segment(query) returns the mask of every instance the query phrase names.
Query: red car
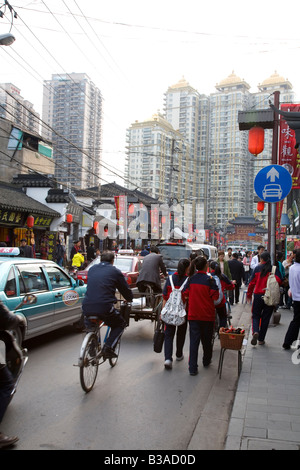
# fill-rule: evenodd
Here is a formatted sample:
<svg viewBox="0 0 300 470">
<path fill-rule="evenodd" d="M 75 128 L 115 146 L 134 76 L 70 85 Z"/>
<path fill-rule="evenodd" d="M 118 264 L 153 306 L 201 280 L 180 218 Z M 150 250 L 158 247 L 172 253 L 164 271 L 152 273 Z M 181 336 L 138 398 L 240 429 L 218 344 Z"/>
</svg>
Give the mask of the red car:
<svg viewBox="0 0 300 470">
<path fill-rule="evenodd" d="M 115 254 L 114 266 L 121 270 L 130 288 L 135 288 L 137 280 L 139 273 L 139 266 L 141 266 L 141 261 L 138 256 L 121 254 Z M 80 279 L 87 283 L 88 277 L 88 270 L 96 264 L 100 263 L 100 257 L 98 257 L 88 265 L 85 270 L 79 271 L 77 273 L 77 279 Z"/>
</svg>

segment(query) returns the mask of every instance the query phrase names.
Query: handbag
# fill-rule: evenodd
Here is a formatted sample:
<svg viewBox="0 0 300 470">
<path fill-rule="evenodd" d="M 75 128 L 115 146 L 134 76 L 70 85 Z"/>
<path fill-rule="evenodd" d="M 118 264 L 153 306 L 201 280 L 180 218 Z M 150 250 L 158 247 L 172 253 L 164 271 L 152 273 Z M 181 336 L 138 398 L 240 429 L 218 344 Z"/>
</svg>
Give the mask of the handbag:
<svg viewBox="0 0 300 470">
<path fill-rule="evenodd" d="M 164 326 L 163 322 L 159 321 L 156 328 L 153 339 L 153 346 L 154 352 L 159 353 L 162 351 L 165 335 L 164 330 Z"/>
</svg>

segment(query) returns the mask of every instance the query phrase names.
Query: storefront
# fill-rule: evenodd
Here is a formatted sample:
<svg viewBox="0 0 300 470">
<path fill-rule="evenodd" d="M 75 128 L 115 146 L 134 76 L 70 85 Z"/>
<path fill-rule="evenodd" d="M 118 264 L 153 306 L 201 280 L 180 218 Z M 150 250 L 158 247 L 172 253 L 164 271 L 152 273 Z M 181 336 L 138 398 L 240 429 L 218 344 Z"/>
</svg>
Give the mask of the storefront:
<svg viewBox="0 0 300 470">
<path fill-rule="evenodd" d="M 1 181 L 0 186 L 0 241 L 5 243 L 9 246 L 20 246 L 20 242 L 24 237 L 27 241 L 27 244 L 32 246 L 34 253 L 36 257 L 41 257 L 42 253 L 45 255 L 43 251 L 43 246 L 47 246 L 48 234 L 50 231 L 52 221 L 56 218 L 61 216 L 58 212 L 29 197 L 19 188 L 15 188 Z"/>
</svg>

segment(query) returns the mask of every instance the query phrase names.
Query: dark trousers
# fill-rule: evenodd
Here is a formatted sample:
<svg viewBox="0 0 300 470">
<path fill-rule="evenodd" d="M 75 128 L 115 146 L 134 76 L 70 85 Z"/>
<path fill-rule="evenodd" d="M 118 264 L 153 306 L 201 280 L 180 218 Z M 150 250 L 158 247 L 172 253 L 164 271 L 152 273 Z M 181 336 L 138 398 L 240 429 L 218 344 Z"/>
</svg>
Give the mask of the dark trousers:
<svg viewBox="0 0 300 470">
<path fill-rule="evenodd" d="M 252 309 L 252 329 L 253 333 L 259 333 L 258 338 L 259 341 L 264 341 L 267 331 L 271 316 L 275 307 L 266 305 L 263 300 L 261 294 L 254 294 Z"/>
<path fill-rule="evenodd" d="M 300 326 L 300 301 L 295 301 L 294 299 L 293 303 L 294 307 L 294 313 L 293 320 L 291 321 L 285 336 L 284 343 L 286 345 L 287 345 L 291 346 L 298 338 Z"/>
<path fill-rule="evenodd" d="M 230 290 L 229 293 L 229 300 L 231 305 L 235 304 L 234 303 L 234 297 L 235 299 L 235 303 L 238 303 L 239 301 L 240 285 L 236 284 L 234 290 Z"/>
<path fill-rule="evenodd" d="M 11 393 L 13 391 L 15 382 L 11 373 L 7 367 L 7 366 L 0 365 L 0 422 L 2 421 L 3 417 L 8 406 L 12 398 Z"/>
<path fill-rule="evenodd" d="M 216 307 L 216 312 L 218 316 L 219 320 L 219 327 L 226 327 L 227 325 L 227 316 L 226 305 L 224 305 L 220 307 Z"/>
<path fill-rule="evenodd" d="M 190 347 L 189 366 L 189 372 L 193 373 L 197 372 L 198 366 L 198 351 L 201 340 L 203 351 L 203 357 L 202 361 L 204 366 L 208 366 L 211 361 L 212 355 L 212 338 L 214 326 L 214 321 L 207 321 L 189 320 Z"/>
<path fill-rule="evenodd" d="M 165 335 L 164 348 L 165 360 L 172 360 L 173 350 L 173 341 L 176 332 L 176 357 L 180 358 L 183 354 L 183 348 L 185 341 L 186 334 L 187 328 L 187 321 L 185 323 L 177 327 L 173 325 L 165 324 Z"/>
<path fill-rule="evenodd" d="M 105 344 L 110 348 L 114 348 L 119 338 L 123 332 L 126 326 L 126 322 L 117 310 L 113 308 L 111 312 L 103 314 L 94 314 L 96 313 L 85 314 L 84 319 L 84 323 L 87 330 L 92 331 L 95 329 L 94 324 L 89 320 L 88 316 L 97 316 L 100 320 L 104 321 L 107 326 L 111 327 L 111 330 Z"/>
</svg>

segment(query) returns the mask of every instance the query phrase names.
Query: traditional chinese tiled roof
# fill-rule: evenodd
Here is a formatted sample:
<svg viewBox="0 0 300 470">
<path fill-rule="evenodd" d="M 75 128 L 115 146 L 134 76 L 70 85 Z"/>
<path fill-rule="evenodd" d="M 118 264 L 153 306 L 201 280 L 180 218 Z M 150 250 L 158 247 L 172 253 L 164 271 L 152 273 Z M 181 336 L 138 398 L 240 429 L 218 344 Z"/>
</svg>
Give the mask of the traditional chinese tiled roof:
<svg viewBox="0 0 300 470">
<path fill-rule="evenodd" d="M 13 210 L 17 210 L 21 212 L 28 212 L 53 218 L 60 217 L 60 214 L 56 211 L 45 205 L 26 195 L 21 188 L 14 187 L 13 185 L 2 182 L 0 182 L 0 208 L 4 209 Z"/>
<path fill-rule="evenodd" d="M 228 221 L 228 222 L 233 225 L 261 225 L 262 223 L 262 221 L 258 220 L 251 216 L 247 217 L 248 216 L 237 216 L 239 217 L 234 217 L 236 218 Z"/>
<path fill-rule="evenodd" d="M 48 194 L 46 198 L 46 202 L 51 203 L 66 203 L 73 202 L 74 197 L 72 197 L 68 189 L 49 189 Z"/>
</svg>

